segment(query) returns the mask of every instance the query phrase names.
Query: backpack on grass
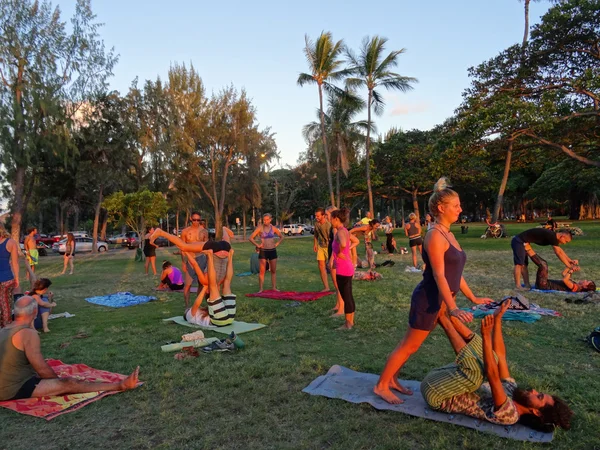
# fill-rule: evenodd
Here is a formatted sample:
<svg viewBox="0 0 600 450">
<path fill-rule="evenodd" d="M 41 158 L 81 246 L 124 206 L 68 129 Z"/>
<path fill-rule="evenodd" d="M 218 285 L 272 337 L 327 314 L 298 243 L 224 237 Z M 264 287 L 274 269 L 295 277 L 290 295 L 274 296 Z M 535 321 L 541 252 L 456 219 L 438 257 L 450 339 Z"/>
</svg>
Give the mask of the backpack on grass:
<svg viewBox="0 0 600 450">
<path fill-rule="evenodd" d="M 586 339 L 586 340 L 596 351 L 600 352 L 600 327 L 596 327 L 591 333 Z"/>
</svg>

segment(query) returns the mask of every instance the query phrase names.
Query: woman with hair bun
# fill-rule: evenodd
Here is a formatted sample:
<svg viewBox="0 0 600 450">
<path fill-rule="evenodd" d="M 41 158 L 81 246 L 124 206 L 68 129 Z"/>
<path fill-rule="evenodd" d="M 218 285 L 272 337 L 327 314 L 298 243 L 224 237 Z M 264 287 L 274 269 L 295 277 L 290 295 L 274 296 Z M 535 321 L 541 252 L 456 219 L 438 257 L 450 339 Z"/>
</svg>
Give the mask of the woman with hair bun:
<svg viewBox="0 0 600 450">
<path fill-rule="evenodd" d="M 345 319 L 345 324 L 339 329 L 353 329 L 354 323 L 355 305 L 352 290 L 352 281 L 355 269 L 352 260 L 350 252 L 351 244 L 351 236 L 345 225 L 348 218 L 348 213 L 347 209 L 338 209 L 331 212 L 331 223 L 336 231 L 332 246 L 333 267 L 336 272 L 336 278 L 338 290 L 343 300 L 343 304 Z"/>
<path fill-rule="evenodd" d="M 403 339 L 389 357 L 377 384 L 373 392 L 394 405 L 404 402 L 391 391 L 395 390 L 403 394 L 411 395 L 412 391 L 400 385 L 397 379 L 399 372 L 409 357 L 417 351 L 438 322 L 438 317 L 443 303 L 452 321 L 471 322 L 474 315 L 458 308 L 456 304 L 456 294 L 460 291 L 474 304 L 490 303 L 492 299 L 476 297 L 470 289 L 462 275 L 467 256 L 450 231 L 451 224 L 457 221 L 462 211 L 458 194 L 449 188 L 446 178 L 440 178 L 434 187 L 434 191 L 429 200 L 429 209 L 435 221 L 433 226 L 426 235 L 422 255 L 425 266 L 422 280 L 413 291 L 409 316 L 409 327 Z"/>
<path fill-rule="evenodd" d="M 414 213 L 409 213 L 409 222 L 406 223 L 404 227 L 405 234 L 409 239 L 409 244 L 412 254 L 412 259 L 414 268 L 418 271 L 417 260 L 417 249 L 420 255 L 422 252 L 423 239 L 421 235 L 422 230 L 420 225 L 417 220 L 417 215 Z"/>
</svg>

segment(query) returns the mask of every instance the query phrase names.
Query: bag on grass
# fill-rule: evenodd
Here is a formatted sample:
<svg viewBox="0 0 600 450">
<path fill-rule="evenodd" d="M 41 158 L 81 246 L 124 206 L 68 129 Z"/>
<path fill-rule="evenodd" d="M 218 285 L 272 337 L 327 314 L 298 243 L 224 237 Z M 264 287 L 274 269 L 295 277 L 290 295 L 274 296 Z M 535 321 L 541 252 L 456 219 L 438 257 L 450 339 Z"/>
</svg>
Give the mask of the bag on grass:
<svg viewBox="0 0 600 450">
<path fill-rule="evenodd" d="M 509 296 L 505 297 L 502 301 L 509 300 L 511 303 L 508 309 L 511 310 L 530 310 L 529 300 L 521 294 L 517 294 L 514 296 Z"/>
<path fill-rule="evenodd" d="M 596 327 L 592 332 L 586 339 L 586 340 L 596 351 L 600 352 L 600 327 Z"/>
</svg>

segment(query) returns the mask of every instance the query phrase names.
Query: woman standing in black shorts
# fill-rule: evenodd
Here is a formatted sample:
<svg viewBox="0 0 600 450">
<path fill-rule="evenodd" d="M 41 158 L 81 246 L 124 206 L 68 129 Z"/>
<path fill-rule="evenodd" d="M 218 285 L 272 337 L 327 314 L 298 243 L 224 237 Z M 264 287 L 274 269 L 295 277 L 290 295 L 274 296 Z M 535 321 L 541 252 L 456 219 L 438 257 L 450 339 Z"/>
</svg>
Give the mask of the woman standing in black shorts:
<svg viewBox="0 0 600 450">
<path fill-rule="evenodd" d="M 148 275 L 149 270 L 149 266 L 151 263 L 154 276 L 158 275 L 157 274 L 156 267 L 156 251 L 157 245 L 151 242 L 151 237 L 154 231 L 154 227 L 146 227 L 146 233 L 144 237 L 144 243 L 143 252 L 146 259 L 145 264 L 145 274 Z"/>
<path fill-rule="evenodd" d="M 279 229 L 271 224 L 272 218 L 271 214 L 263 214 L 263 223 L 256 228 L 248 240 L 259 249 L 259 260 L 260 264 L 259 281 L 259 292 L 263 291 L 264 279 L 268 260 L 271 276 L 272 290 L 277 290 L 276 285 L 277 254 L 276 247 L 283 242 L 283 236 Z M 260 234 L 261 241 L 259 244 L 253 240 Z M 279 236 L 279 240 L 275 243 L 275 236 Z"/>
<path fill-rule="evenodd" d="M 397 379 L 400 370 L 409 357 L 419 349 L 421 345 L 436 325 L 442 302 L 445 303 L 449 315 L 463 322 L 471 322 L 474 315 L 458 308 L 456 304 L 456 294 L 460 291 L 474 304 L 489 303 L 492 299 L 475 297 L 462 275 L 467 256 L 450 231 L 451 224 L 457 221 L 462 210 L 458 194 L 449 188 L 445 178 L 441 178 L 434 187 L 434 192 L 429 200 L 429 208 L 435 219 L 435 225 L 426 235 L 422 257 L 426 266 L 423 275 L 423 279 L 413 291 L 409 316 L 409 327 L 403 339 L 389 357 L 377 384 L 373 392 L 390 403 L 398 404 L 403 402 L 393 393 L 392 389 L 407 395 L 413 394 L 410 390 L 401 386 Z"/>
<path fill-rule="evenodd" d="M 405 234 L 409 239 L 409 245 L 411 249 L 412 255 L 412 259 L 414 268 L 418 270 L 417 261 L 417 249 L 420 255 L 422 254 L 423 242 L 421 225 L 417 221 L 417 217 L 415 213 L 410 213 L 409 218 L 409 222 L 406 223 L 404 227 Z"/>
</svg>

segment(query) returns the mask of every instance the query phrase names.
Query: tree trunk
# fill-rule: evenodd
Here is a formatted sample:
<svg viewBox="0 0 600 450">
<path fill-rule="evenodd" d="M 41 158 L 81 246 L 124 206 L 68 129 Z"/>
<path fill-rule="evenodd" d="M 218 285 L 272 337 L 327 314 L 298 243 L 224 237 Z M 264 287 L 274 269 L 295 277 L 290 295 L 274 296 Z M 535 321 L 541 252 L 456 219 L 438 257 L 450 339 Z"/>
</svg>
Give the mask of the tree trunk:
<svg viewBox="0 0 600 450">
<path fill-rule="evenodd" d="M 529 8 L 530 0 L 524 0 L 524 21 L 525 19 L 524 32 L 522 46 L 524 47 L 526 46 L 528 41 L 529 23 Z"/>
<path fill-rule="evenodd" d="M 331 206 L 336 204 L 334 194 L 332 179 L 330 159 L 329 151 L 327 145 L 327 140 L 325 130 L 325 121 L 323 107 L 323 99 L 322 86 L 320 83 L 318 86 L 320 106 L 320 113 L 321 129 L 323 145 L 324 155 L 325 153 L 327 175 Z"/>
<path fill-rule="evenodd" d="M 247 211 L 243 210 L 243 240 L 246 241 L 246 212 Z"/>
<path fill-rule="evenodd" d="M 332 206 L 336 206 L 339 210 L 340 206 L 340 176 L 341 156 L 339 148 L 338 150 L 337 162 L 336 173 L 336 190 L 337 204 Z"/>
<path fill-rule="evenodd" d="M 39 209 L 38 220 L 37 228 L 39 233 L 44 233 L 44 223 L 43 212 L 41 206 L 42 205 L 38 205 Z"/>
<path fill-rule="evenodd" d="M 411 196 L 412 194 L 413 210 L 417 217 L 417 220 L 420 224 L 420 217 L 418 199 L 417 195 L 419 190 L 415 189 L 413 189 Z"/>
<path fill-rule="evenodd" d="M 103 199 L 103 187 L 104 186 L 100 185 L 97 204 L 96 206 L 94 220 L 93 229 L 93 233 L 92 240 L 93 238 L 92 249 L 92 253 L 97 253 L 98 232 L 98 228 L 100 220 L 100 215 L 101 207 Z"/>
<path fill-rule="evenodd" d="M 370 138 L 371 116 L 372 90 L 369 90 L 368 97 L 368 120 L 367 125 L 366 148 L 366 179 L 368 195 L 369 206 L 369 210 L 371 213 L 371 215 L 374 219 L 374 210 L 372 190 L 370 172 Z"/>
<path fill-rule="evenodd" d="M 79 231 L 79 207 L 77 206 L 75 207 L 74 218 L 74 222 L 73 231 Z"/>
<path fill-rule="evenodd" d="M 108 217 L 107 211 L 103 208 L 101 210 L 101 225 L 100 238 L 102 241 L 106 241 L 106 233 L 107 229 Z"/>
<path fill-rule="evenodd" d="M 177 209 L 176 214 L 176 230 L 175 235 L 178 236 L 180 235 L 179 224 L 179 216 L 180 212 L 179 209 Z"/>
<path fill-rule="evenodd" d="M 499 190 L 497 200 L 493 212 L 491 222 L 494 223 L 499 220 L 499 215 L 500 211 L 503 201 L 509 175 L 511 163 L 513 146 L 513 140 L 509 139 L 507 154 L 506 158 L 505 163 L 504 173 Z"/>
<path fill-rule="evenodd" d="M 16 242 L 20 241 L 21 230 L 23 217 L 23 199 L 25 183 L 25 167 L 17 167 L 14 185 L 13 184 L 14 202 L 11 224 L 11 236 Z"/>
</svg>

